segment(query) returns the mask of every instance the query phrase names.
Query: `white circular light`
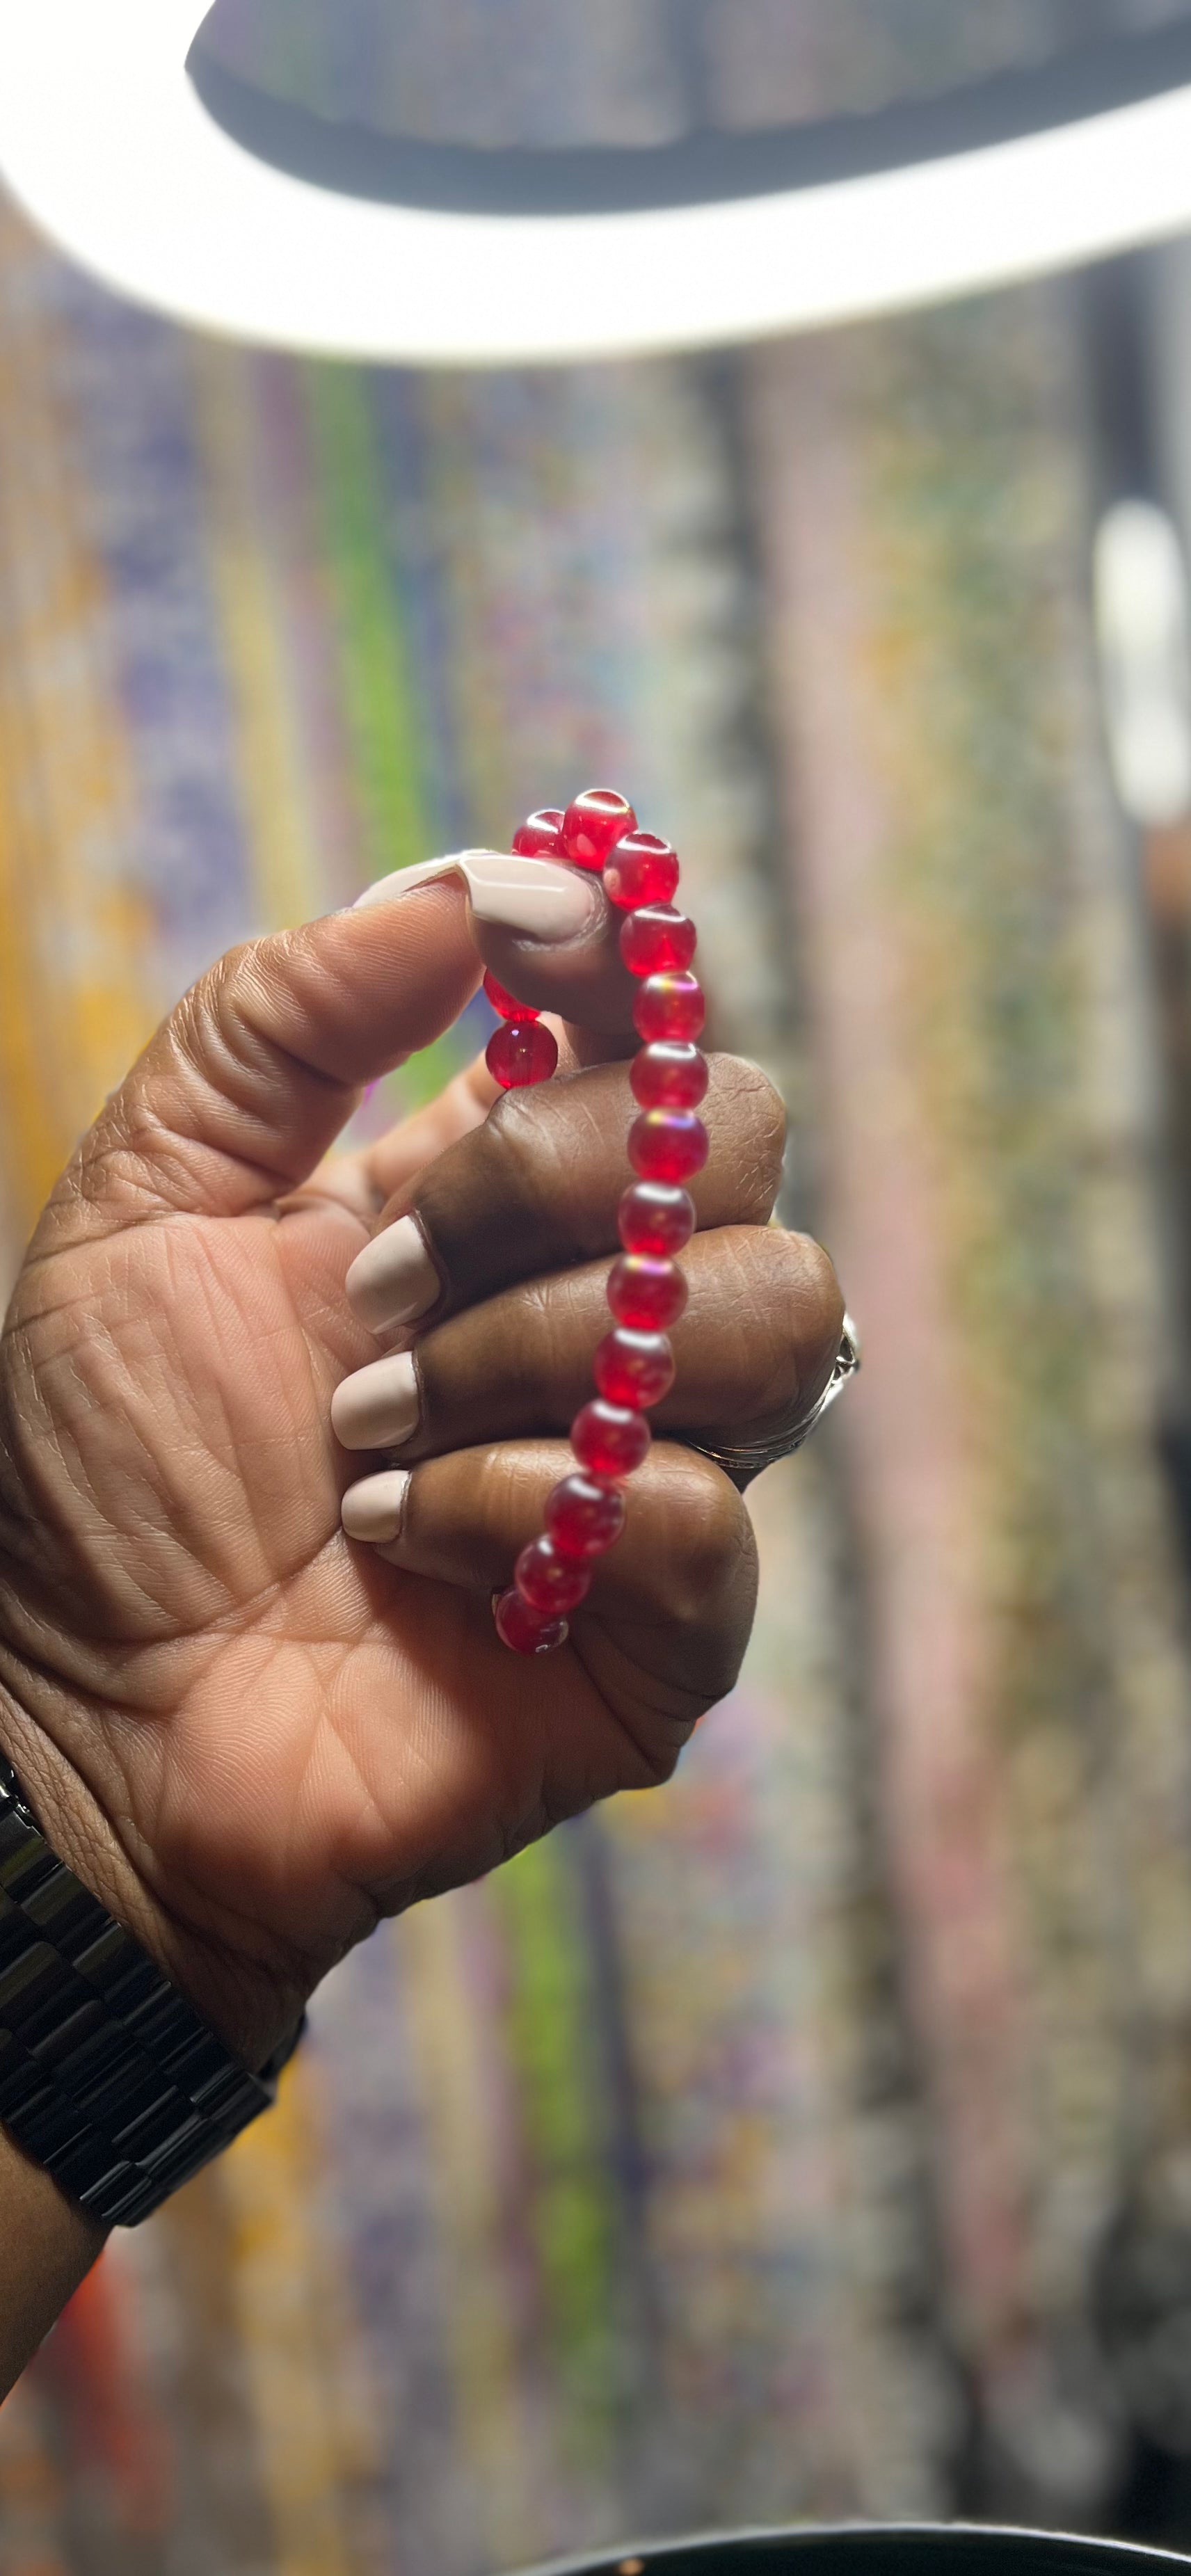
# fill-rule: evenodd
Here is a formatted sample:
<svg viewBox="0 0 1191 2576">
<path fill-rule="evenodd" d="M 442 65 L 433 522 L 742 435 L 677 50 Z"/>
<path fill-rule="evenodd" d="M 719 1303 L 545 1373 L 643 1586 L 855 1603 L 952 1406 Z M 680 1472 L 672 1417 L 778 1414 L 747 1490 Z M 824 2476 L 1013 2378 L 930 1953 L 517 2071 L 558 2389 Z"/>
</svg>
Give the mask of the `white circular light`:
<svg viewBox="0 0 1191 2576">
<path fill-rule="evenodd" d="M 208 0 L 0 0 L 0 173 L 24 209 L 60 248 L 115 289 L 188 323 L 264 343 L 328 354 L 431 364 L 559 361 L 715 344 L 834 323 L 1015 280 L 1176 233 L 1191 226 L 1191 86 L 1022 138 L 899 169 L 724 202 L 604 214 L 494 215 L 442 212 L 344 197 L 267 165 L 231 139 L 202 106 L 184 66 Z"/>
</svg>

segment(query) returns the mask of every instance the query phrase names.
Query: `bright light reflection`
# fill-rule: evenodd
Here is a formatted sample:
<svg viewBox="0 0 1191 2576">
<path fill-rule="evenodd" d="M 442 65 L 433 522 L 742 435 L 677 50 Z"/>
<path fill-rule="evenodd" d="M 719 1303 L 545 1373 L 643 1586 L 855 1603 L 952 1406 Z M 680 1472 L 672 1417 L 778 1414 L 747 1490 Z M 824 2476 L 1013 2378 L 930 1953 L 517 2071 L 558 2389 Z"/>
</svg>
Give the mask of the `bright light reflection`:
<svg viewBox="0 0 1191 2576">
<path fill-rule="evenodd" d="M 1153 504 L 1130 499 L 1108 510 L 1097 532 L 1094 561 L 1095 610 L 1109 750 L 1117 790 L 1124 810 L 1144 828 L 1169 826 L 1191 811 L 1191 649 L 1186 572 L 1178 536 L 1168 517 Z"/>
<path fill-rule="evenodd" d="M 25 209 L 59 247 L 115 289 L 185 321 L 247 339 L 310 351 L 426 363 L 500 364 L 687 348 L 819 326 L 1011 281 L 1191 228 L 1191 87 L 1039 136 L 915 167 L 755 200 L 609 216 L 491 218 L 406 209 L 339 197 L 264 165 L 227 137 L 202 108 L 184 72 L 185 54 L 207 11 L 201 0 L 0 0 L 0 171 Z"/>
</svg>

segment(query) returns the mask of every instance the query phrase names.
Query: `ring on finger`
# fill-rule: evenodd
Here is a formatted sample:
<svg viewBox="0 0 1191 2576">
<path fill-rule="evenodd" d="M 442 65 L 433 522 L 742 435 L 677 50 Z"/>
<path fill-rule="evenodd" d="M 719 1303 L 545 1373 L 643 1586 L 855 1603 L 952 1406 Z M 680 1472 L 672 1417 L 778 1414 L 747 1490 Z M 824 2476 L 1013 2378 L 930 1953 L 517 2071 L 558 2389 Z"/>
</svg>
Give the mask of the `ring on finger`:
<svg viewBox="0 0 1191 2576">
<path fill-rule="evenodd" d="M 717 1444 L 685 1434 L 682 1443 L 715 1464 L 741 1489 L 767 1468 L 801 1449 L 861 1365 L 860 1341 L 853 1319 L 845 1312 L 840 1346 L 828 1381 L 811 1410 L 777 1432 L 748 1442 Z"/>
</svg>

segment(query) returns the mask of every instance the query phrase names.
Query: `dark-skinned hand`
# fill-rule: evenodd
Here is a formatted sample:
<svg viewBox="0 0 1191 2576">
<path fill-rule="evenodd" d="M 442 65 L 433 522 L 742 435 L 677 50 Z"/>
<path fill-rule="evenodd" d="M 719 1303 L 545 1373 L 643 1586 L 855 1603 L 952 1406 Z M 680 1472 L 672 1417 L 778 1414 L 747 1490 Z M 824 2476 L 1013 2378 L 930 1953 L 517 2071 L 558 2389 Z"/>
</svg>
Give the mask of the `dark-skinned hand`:
<svg viewBox="0 0 1191 2576">
<path fill-rule="evenodd" d="M 678 1372 L 617 1547 L 603 1559 L 562 1651 L 531 1662 L 497 1641 L 490 1606 L 567 1462 L 566 1424 L 589 1390 L 625 1166 L 631 997 L 599 885 L 538 861 L 503 891 L 498 869 L 390 884 L 364 906 L 244 947 L 218 962 L 172 1013 L 79 1147 L 41 1219 L 17 1283 L 0 1358 L 0 1736 L 52 1843 L 249 2063 L 264 2061 L 326 1969 L 385 1914 L 482 1872 L 594 1799 L 664 1781 L 698 1716 L 734 1682 L 752 1618 L 756 1573 L 750 1523 L 734 1486 L 681 1436 L 739 1440 L 805 1414 L 828 1379 L 842 1311 L 830 1264 L 811 1242 L 767 1225 L 779 1183 L 784 1114 L 770 1083 L 745 1062 L 714 1058 L 687 1311 L 673 1333 Z M 538 1091 L 498 1099 L 482 1064 L 367 1152 L 329 1157 L 364 1085 L 445 1030 L 474 990 L 482 960 L 519 996 L 558 1015 L 561 1074 Z M 405 1218 L 396 1264 L 378 1249 L 344 1280 L 371 1238 Z M 422 1310 L 410 1328 L 393 1324 L 394 1279 Z"/>
</svg>

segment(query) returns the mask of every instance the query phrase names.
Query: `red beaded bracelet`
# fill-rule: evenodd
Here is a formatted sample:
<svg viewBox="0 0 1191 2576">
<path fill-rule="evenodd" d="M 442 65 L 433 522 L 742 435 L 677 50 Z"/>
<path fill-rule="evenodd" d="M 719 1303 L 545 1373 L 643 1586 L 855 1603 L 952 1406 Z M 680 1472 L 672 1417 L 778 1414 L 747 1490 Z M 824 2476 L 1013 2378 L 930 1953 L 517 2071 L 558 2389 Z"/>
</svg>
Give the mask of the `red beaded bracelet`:
<svg viewBox="0 0 1191 2576">
<path fill-rule="evenodd" d="M 512 837 L 514 854 L 560 858 L 600 874 L 609 900 L 625 913 L 619 944 L 627 970 L 641 981 L 632 1016 L 643 1043 L 631 1065 L 630 1082 L 639 1111 L 628 1131 L 628 1160 L 637 1177 L 621 1198 L 617 1224 L 623 1251 L 610 1270 L 607 1293 L 615 1324 L 593 1355 L 597 1395 L 576 1416 L 569 1435 L 579 1468 L 556 1484 L 546 1502 L 546 1531 L 521 1550 L 511 1586 L 494 1603 L 495 1626 L 505 1644 L 524 1655 L 552 1652 L 568 1637 L 567 1617 L 590 1589 L 591 1561 L 616 1543 L 625 1522 L 624 1482 L 647 1456 L 652 1438 L 643 1413 L 668 1393 L 675 1366 L 666 1332 L 685 1308 L 688 1288 L 675 1259 L 696 1227 L 695 1207 L 683 1184 L 706 1162 L 709 1139 L 697 1110 L 709 1083 L 706 1060 L 696 1043 L 705 1018 L 705 995 L 689 968 L 697 944 L 694 923 L 671 904 L 679 879 L 679 861 L 669 842 L 639 830 L 633 808 L 615 791 L 592 788 L 567 807 L 533 814 Z M 483 987 L 502 1020 L 485 1053 L 489 1069 L 503 1088 L 521 1088 L 549 1078 L 558 1064 L 557 1044 L 538 1016 L 486 974 Z"/>
</svg>

